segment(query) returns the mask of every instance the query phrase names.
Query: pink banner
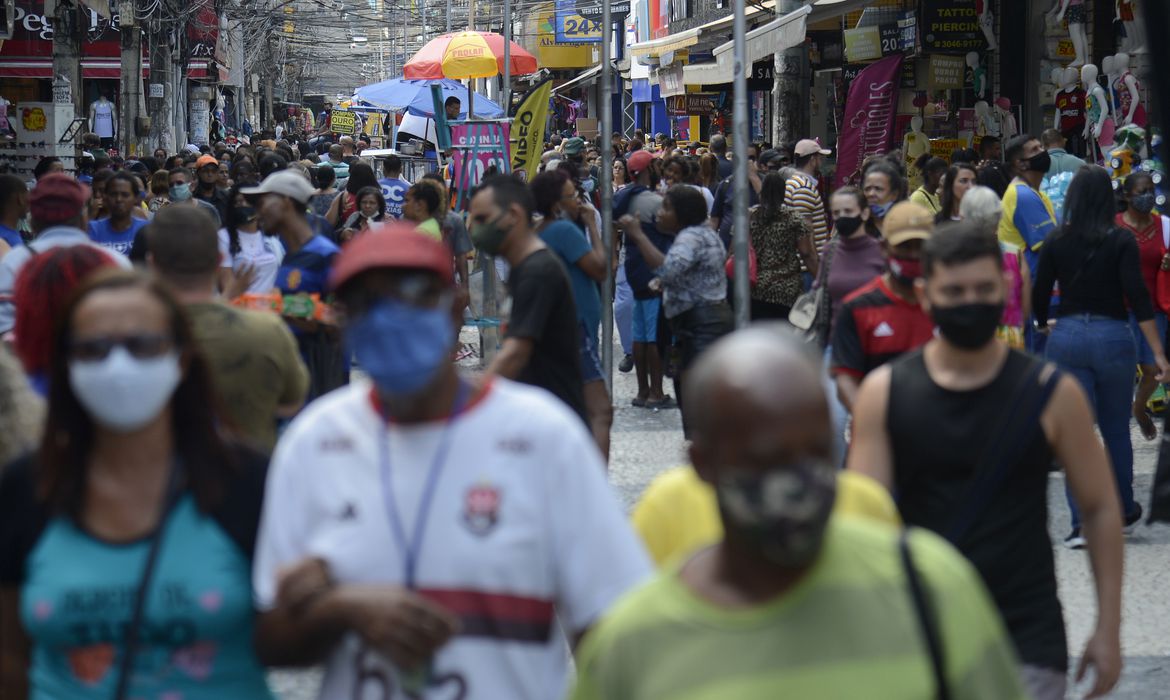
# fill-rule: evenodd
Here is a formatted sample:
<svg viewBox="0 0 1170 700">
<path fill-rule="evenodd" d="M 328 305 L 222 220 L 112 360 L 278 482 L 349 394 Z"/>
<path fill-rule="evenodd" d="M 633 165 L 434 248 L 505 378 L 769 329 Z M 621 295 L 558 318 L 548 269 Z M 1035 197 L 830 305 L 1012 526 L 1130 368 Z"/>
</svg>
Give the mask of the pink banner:
<svg viewBox="0 0 1170 700">
<path fill-rule="evenodd" d="M 454 183 L 457 189 L 467 192 L 479 184 L 493 166 L 498 174 L 510 172 L 510 156 L 509 151 L 510 125 L 505 123 L 455 125 L 451 127 L 452 144 L 467 146 L 477 142 L 480 149 L 474 153 L 474 159 L 466 166 L 468 183 L 463 183 L 465 158 L 473 158 L 473 152 L 455 148 L 452 158 L 452 170 Z"/>
<path fill-rule="evenodd" d="M 897 54 L 873 63 L 858 74 L 849 87 L 838 146 L 836 178 L 836 187 L 858 181 L 860 164 L 869 156 L 889 152 L 895 125 L 895 116 L 903 55 Z"/>
</svg>

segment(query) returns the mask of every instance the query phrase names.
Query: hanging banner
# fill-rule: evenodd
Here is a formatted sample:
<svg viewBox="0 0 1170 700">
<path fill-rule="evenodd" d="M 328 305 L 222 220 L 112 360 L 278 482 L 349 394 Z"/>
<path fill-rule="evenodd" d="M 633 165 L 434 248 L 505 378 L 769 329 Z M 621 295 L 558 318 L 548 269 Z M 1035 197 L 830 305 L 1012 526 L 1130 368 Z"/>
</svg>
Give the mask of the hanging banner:
<svg viewBox="0 0 1170 700">
<path fill-rule="evenodd" d="M 530 91 L 513 115 L 512 150 L 511 162 L 513 172 L 518 174 L 526 181 L 530 180 L 535 174 L 542 152 L 552 86 L 551 79 L 546 79 Z"/>
<path fill-rule="evenodd" d="M 896 107 L 903 56 L 899 54 L 877 61 L 860 72 L 850 85 L 846 101 L 838 147 L 836 186 L 840 187 L 856 180 L 861 162 L 870 155 L 884 154 L 889 150 L 894 129 Z"/>
<path fill-rule="evenodd" d="M 452 177 L 456 191 L 468 192 L 477 185 L 494 169 L 496 175 L 509 173 L 509 142 L 510 126 L 506 123 L 496 123 L 482 124 L 454 124 L 450 129 L 453 146 L 465 146 L 477 145 L 477 150 L 455 148 L 452 155 Z"/>
</svg>

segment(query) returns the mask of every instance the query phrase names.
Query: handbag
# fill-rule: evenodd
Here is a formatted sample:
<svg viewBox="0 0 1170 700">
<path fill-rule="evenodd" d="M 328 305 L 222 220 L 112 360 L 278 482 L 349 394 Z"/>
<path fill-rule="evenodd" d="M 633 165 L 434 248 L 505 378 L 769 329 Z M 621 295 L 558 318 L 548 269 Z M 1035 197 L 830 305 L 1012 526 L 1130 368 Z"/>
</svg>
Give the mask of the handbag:
<svg viewBox="0 0 1170 700">
<path fill-rule="evenodd" d="M 818 272 L 817 282 L 813 289 L 800 295 L 794 303 L 788 317 L 789 322 L 804 338 L 808 342 L 815 342 L 823 348 L 828 335 L 831 314 L 827 283 L 829 272 L 838 240 L 834 237 L 826 251 L 823 263 Z"/>
<path fill-rule="evenodd" d="M 1154 300 L 1158 309 L 1164 312 L 1170 311 L 1170 271 L 1166 270 L 1160 265 L 1156 274 L 1155 283 L 1156 288 L 1153 292 Z M 1164 256 L 1170 249 L 1170 217 L 1160 216 L 1162 226 L 1163 250 Z"/>
<path fill-rule="evenodd" d="M 749 257 L 749 282 L 751 287 L 756 287 L 758 280 L 758 267 L 756 254 L 750 240 L 749 241 L 748 247 Z M 735 274 L 735 256 L 733 252 L 727 259 L 725 265 L 725 270 L 726 276 L 730 279 L 734 279 Z"/>
</svg>

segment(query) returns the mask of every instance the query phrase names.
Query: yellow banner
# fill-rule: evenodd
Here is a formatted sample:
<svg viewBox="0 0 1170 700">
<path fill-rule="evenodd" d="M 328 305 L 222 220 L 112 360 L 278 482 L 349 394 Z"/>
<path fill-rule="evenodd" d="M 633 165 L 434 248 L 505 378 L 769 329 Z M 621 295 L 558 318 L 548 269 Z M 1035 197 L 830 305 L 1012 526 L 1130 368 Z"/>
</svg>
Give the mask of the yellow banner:
<svg viewBox="0 0 1170 700">
<path fill-rule="evenodd" d="M 552 85 L 550 79 L 547 79 L 531 90 L 514 115 L 511 134 L 512 138 L 512 172 L 522 173 L 526 182 L 534 176 L 541 157 Z"/>
</svg>

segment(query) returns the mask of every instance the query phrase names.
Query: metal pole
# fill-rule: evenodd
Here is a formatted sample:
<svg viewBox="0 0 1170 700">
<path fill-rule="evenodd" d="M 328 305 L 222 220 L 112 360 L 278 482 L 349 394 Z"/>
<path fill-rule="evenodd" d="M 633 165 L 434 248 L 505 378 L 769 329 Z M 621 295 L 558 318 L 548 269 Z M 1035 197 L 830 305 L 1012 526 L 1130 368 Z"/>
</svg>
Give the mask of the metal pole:
<svg viewBox="0 0 1170 700">
<path fill-rule="evenodd" d="M 452 29 L 453 4 L 452 0 L 447 0 L 446 5 L 446 33 L 451 33 Z"/>
<path fill-rule="evenodd" d="M 601 108 L 600 130 L 601 134 L 600 199 L 602 222 L 602 239 L 605 250 L 606 281 L 602 286 L 602 330 L 601 353 L 603 375 L 612 400 L 613 358 L 613 332 L 614 328 L 613 313 L 614 278 L 612 260 L 613 253 L 612 186 L 613 153 L 612 134 L 613 130 L 612 95 L 612 59 L 613 27 L 610 1 L 602 1 L 602 60 L 600 76 Z"/>
<path fill-rule="evenodd" d="M 733 250 L 735 257 L 734 297 L 735 301 L 735 321 L 737 329 L 745 327 L 750 323 L 749 296 L 748 207 L 749 203 L 747 150 L 749 135 L 747 92 L 745 68 L 746 26 L 744 0 L 734 0 L 733 17 L 733 64 L 734 68 L 733 99 L 733 149 L 734 154 L 733 225 Z"/>
</svg>

